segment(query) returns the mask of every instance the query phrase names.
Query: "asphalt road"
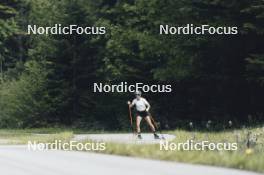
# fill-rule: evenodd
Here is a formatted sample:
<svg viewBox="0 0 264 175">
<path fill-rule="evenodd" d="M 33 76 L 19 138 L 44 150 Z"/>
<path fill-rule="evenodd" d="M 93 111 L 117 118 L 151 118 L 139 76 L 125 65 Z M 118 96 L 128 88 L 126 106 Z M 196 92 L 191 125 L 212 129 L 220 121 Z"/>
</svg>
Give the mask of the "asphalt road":
<svg viewBox="0 0 264 175">
<path fill-rule="evenodd" d="M 68 151 L 29 151 L 26 146 L 0 146 L 0 174 L 3 175 L 256 175 L 258 174 L 249 172 L 230 169 L 219 168 L 207 166 L 191 165 L 187 164 L 158 161 L 118 156 L 82 152 Z"/>
</svg>

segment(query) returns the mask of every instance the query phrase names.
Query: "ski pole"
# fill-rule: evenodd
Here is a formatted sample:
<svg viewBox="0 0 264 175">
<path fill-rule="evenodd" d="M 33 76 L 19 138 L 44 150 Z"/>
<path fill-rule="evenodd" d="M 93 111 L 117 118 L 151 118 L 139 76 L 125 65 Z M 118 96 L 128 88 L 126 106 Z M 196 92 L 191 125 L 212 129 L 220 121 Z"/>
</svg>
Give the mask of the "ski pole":
<svg viewBox="0 0 264 175">
<path fill-rule="evenodd" d="M 130 121 L 131 130 L 134 135 L 133 123 L 132 114 L 130 105 L 128 104 L 129 115 Z"/>
</svg>

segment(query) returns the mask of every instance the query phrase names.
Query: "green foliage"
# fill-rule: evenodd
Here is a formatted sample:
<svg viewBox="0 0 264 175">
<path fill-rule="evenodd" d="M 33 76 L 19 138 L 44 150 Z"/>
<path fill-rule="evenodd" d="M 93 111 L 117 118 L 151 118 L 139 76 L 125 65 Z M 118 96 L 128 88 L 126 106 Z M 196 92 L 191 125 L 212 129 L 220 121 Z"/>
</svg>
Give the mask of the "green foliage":
<svg viewBox="0 0 264 175">
<path fill-rule="evenodd" d="M 20 30 L 16 20 L 15 21 L 15 17 L 18 13 L 18 5 L 20 1 L 14 0 L 7 1 L 5 0 L 0 2 L 0 62 L 1 66 L 0 68 L 1 80 L 0 84 L 3 80 L 3 71 L 5 71 L 9 68 L 15 66 L 17 61 L 16 59 L 20 56 L 17 56 L 21 53 L 16 52 L 19 50 L 17 44 L 18 44 L 17 39 Z"/>
<path fill-rule="evenodd" d="M 92 92 L 92 83 L 97 82 L 110 83 L 123 81 L 132 82 L 169 83 L 175 85 L 171 95 L 146 95 L 153 103 L 153 110 L 174 127 L 177 123 L 175 117 L 183 119 L 226 119 L 231 117 L 247 119 L 248 114 L 259 118 L 263 115 L 262 94 L 263 77 L 263 25 L 263 0 L 222 0 L 191 1 L 185 0 L 174 1 L 144 0 L 121 0 L 111 1 L 101 0 L 97 1 L 87 0 L 33 0 L 17 0 L 0 2 L 0 54 L 2 83 L 1 88 L 2 99 L 1 107 L 7 104 L 8 108 L 1 111 L 2 122 L 14 120 L 15 126 L 29 126 L 32 119 L 32 126 L 58 123 L 100 129 L 122 129 L 126 127 L 127 114 L 125 101 L 130 98 L 128 94 L 96 94 Z M 239 35 L 232 36 L 220 35 L 159 35 L 159 28 L 160 24 L 167 24 L 172 26 L 190 24 L 199 25 L 206 24 L 214 26 L 239 26 Z M 83 35 L 25 35 L 28 24 L 35 24 L 41 26 L 52 26 L 57 23 L 66 26 L 72 24 L 83 26 L 105 26 L 107 30 L 106 35 L 95 36 Z M 38 83 L 32 86 L 31 82 L 36 78 Z M 40 73 L 30 75 L 27 70 Z M 1 126 L 9 126 L 8 123 Z"/>
<path fill-rule="evenodd" d="M 14 17 L 17 13 L 16 9 L 15 8 L 18 3 L 18 1 L 16 0 L 2 0 L 0 4 L 0 17 L 1 17 L 0 19 L 7 19 L 11 17 Z"/>
<path fill-rule="evenodd" d="M 253 80 L 258 81 L 263 85 L 264 81 L 264 55 L 251 55 L 251 57 L 249 58 L 247 58 L 248 63 L 247 68 L 247 69 L 249 73 L 249 79 L 255 81 Z"/>
<path fill-rule="evenodd" d="M 45 90 L 47 73 L 42 65 L 34 61 L 29 62 L 25 63 L 25 70 L 20 77 L 16 80 L 10 80 L 1 85 L 0 92 L 0 121 L 1 127 L 24 127 L 41 126 L 46 124 L 45 114 L 47 111 L 49 106 L 45 103 L 46 98 L 48 97 Z"/>
</svg>

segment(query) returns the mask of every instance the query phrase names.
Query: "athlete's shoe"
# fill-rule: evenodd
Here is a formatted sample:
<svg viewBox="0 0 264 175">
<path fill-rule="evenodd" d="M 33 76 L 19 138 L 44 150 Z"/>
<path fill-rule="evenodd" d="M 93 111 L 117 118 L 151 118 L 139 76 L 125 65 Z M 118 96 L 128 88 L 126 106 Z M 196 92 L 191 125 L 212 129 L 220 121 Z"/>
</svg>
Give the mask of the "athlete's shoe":
<svg viewBox="0 0 264 175">
<path fill-rule="evenodd" d="M 138 139 L 142 139 L 142 138 L 141 134 L 138 134 L 137 138 L 138 136 Z"/>
<path fill-rule="evenodd" d="M 160 139 L 160 138 L 155 132 L 154 135 L 154 139 Z"/>
</svg>

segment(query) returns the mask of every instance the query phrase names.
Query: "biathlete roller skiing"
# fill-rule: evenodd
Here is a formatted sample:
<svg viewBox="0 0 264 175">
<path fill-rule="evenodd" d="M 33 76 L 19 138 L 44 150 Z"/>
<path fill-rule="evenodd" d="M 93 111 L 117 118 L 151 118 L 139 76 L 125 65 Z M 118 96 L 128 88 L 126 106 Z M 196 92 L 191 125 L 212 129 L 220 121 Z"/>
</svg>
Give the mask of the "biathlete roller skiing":
<svg viewBox="0 0 264 175">
<path fill-rule="evenodd" d="M 150 128 L 154 135 L 155 140 L 156 139 L 160 139 L 160 138 L 156 132 L 155 124 L 149 111 L 151 106 L 147 100 L 140 95 L 142 95 L 140 91 L 136 91 L 135 94 L 136 98 L 132 101 L 132 103 L 129 101 L 127 102 L 129 106 L 130 119 L 132 131 L 133 129 L 132 122 L 131 107 L 132 109 L 135 105 L 136 111 L 136 130 L 138 139 L 142 139 L 140 125 L 143 117 L 145 119 Z"/>
</svg>

